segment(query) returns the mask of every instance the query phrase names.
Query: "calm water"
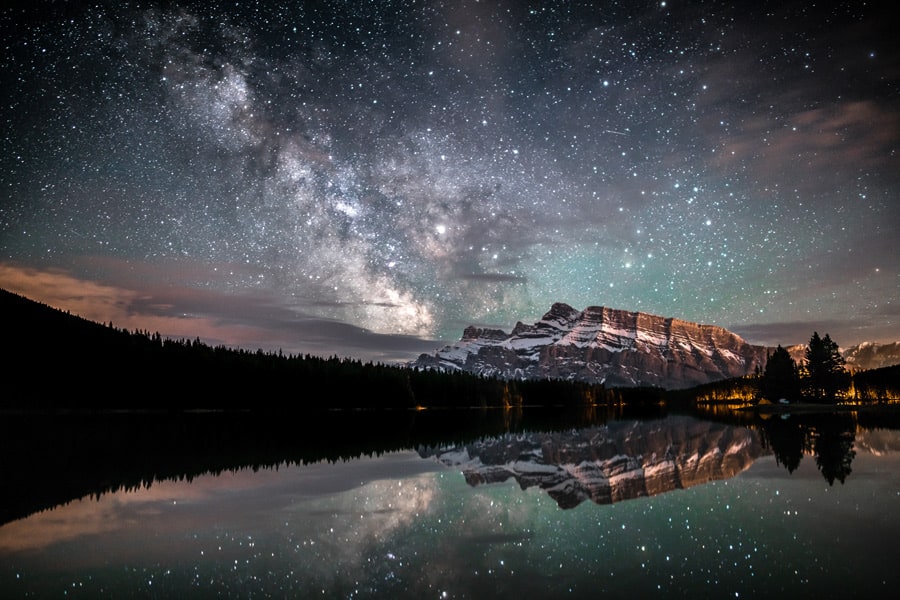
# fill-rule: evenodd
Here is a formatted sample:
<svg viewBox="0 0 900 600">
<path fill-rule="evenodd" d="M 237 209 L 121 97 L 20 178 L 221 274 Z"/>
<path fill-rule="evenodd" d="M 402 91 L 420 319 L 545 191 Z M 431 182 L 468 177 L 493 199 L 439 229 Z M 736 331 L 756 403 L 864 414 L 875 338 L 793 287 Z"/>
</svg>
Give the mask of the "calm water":
<svg viewBox="0 0 900 600">
<path fill-rule="evenodd" d="M 807 438 L 798 462 L 778 433 L 678 416 L 648 421 L 617 421 L 551 433 L 516 432 L 459 444 L 445 443 L 350 460 L 199 476 L 190 481 L 158 481 L 149 486 L 76 501 L 0 526 L 0 597 L 400 597 L 423 598 L 540 597 L 642 597 L 687 596 L 746 598 L 764 594 L 839 597 L 894 597 L 900 580 L 896 548 L 900 535 L 900 431 L 858 428 L 825 444 L 821 433 Z"/>
</svg>

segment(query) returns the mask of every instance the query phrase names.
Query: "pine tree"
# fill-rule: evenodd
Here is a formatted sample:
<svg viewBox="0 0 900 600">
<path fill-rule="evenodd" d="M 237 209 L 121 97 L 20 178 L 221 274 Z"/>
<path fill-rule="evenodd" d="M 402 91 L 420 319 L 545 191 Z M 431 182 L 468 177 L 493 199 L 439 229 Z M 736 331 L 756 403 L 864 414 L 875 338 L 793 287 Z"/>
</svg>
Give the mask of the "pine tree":
<svg viewBox="0 0 900 600">
<path fill-rule="evenodd" d="M 821 339 L 816 331 L 814 332 L 806 351 L 806 377 L 805 386 L 807 393 L 811 400 L 816 401 L 835 402 L 838 393 L 847 387 L 849 382 L 844 367 L 844 359 L 840 354 L 838 345 L 827 334 Z"/>
<path fill-rule="evenodd" d="M 797 366 L 787 350 L 779 345 L 773 353 L 768 356 L 764 372 L 760 384 L 760 392 L 763 397 L 773 401 L 785 398 L 791 400 L 796 399 L 800 392 L 800 382 Z"/>
</svg>

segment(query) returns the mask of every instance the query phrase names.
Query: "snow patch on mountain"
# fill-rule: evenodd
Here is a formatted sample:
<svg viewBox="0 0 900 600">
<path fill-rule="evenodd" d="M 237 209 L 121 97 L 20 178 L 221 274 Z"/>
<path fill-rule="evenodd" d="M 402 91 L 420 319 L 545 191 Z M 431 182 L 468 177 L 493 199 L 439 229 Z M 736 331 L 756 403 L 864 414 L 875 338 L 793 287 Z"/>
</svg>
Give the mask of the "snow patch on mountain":
<svg viewBox="0 0 900 600">
<path fill-rule="evenodd" d="M 412 365 L 424 368 L 466 371 L 486 376 L 496 376 L 509 379 L 550 378 L 584 381 L 615 386 L 655 386 L 669 388 L 682 388 L 721 379 L 749 374 L 765 365 L 766 347 L 750 345 L 738 336 L 720 327 L 693 323 L 677 319 L 596 306 L 580 311 L 562 303 L 555 303 L 540 320 L 531 325 L 518 322 L 510 333 L 497 329 L 466 327 L 460 342 L 444 347 L 431 355 L 423 354 Z"/>
</svg>

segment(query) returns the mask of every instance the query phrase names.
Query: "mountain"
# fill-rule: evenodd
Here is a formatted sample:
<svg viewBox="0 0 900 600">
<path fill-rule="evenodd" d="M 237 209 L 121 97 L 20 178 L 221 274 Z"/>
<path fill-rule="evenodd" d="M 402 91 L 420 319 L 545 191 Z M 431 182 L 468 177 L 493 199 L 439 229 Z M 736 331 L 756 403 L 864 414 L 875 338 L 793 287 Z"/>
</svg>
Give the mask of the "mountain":
<svg viewBox="0 0 900 600">
<path fill-rule="evenodd" d="M 472 486 L 500 482 L 513 478 L 522 489 L 536 486 L 545 491 L 563 508 L 573 508 L 588 498 L 598 504 L 607 504 L 640 497 L 651 496 L 716 480 L 728 479 L 747 469 L 759 457 L 766 454 L 757 433 L 745 428 L 703 421 L 687 416 L 670 416 L 657 421 L 611 422 L 599 427 L 550 433 L 527 432 L 486 439 L 465 445 L 419 449 L 420 456 L 433 457 L 448 466 L 461 470 L 467 483 Z"/>
<path fill-rule="evenodd" d="M 887 343 L 863 342 L 863 343 L 845 348 L 841 348 L 840 352 L 846 362 L 846 369 L 853 371 L 859 371 L 882 368 L 900 364 L 900 342 Z M 803 344 L 786 347 L 790 354 L 797 363 L 804 363 L 807 346 Z"/>
<path fill-rule="evenodd" d="M 457 370 L 510 379 L 536 379 L 553 378 L 605 384 L 609 386 L 655 386 L 670 389 L 684 388 L 717 380 L 750 374 L 765 364 L 767 348 L 749 344 L 738 336 L 720 327 L 693 323 L 676 319 L 603 307 L 589 307 L 580 312 L 567 304 L 557 303 L 533 326 L 518 322 L 510 334 L 498 329 L 467 327 L 458 343 L 441 348 L 434 355 L 422 354 L 412 365 L 417 367 L 452 371 Z"/>
<path fill-rule="evenodd" d="M 900 364 L 900 342 L 886 343 L 863 342 L 864 343 L 841 350 L 841 354 L 845 358 L 847 368 L 853 370 L 867 370 L 891 366 Z"/>
</svg>

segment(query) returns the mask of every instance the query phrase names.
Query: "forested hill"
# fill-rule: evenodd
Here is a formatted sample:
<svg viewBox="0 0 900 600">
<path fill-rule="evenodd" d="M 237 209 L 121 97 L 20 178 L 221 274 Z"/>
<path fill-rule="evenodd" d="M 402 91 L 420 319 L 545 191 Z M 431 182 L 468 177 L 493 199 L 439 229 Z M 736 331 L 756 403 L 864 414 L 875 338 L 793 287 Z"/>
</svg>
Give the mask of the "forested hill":
<svg viewBox="0 0 900 600">
<path fill-rule="evenodd" d="M 0 289 L 0 325 L 4 334 L 4 409 L 156 409 L 237 408 L 259 410 L 306 410 L 310 409 L 439 406 L 490 406 L 604 403 L 621 399 L 601 386 L 550 381 L 508 382 L 461 373 L 448 374 L 342 359 L 214 347 L 198 340 L 165 340 L 157 333 L 124 330 L 86 320 Z"/>
</svg>

